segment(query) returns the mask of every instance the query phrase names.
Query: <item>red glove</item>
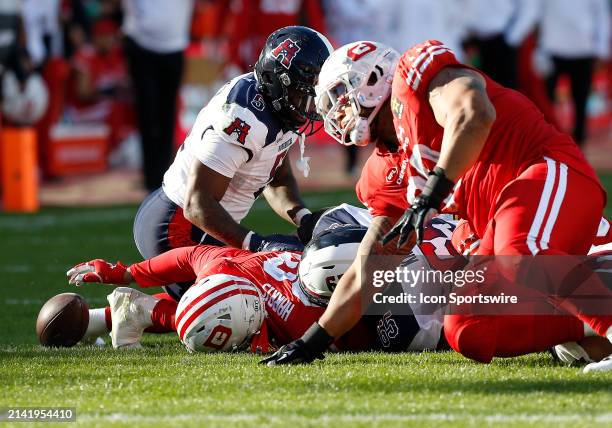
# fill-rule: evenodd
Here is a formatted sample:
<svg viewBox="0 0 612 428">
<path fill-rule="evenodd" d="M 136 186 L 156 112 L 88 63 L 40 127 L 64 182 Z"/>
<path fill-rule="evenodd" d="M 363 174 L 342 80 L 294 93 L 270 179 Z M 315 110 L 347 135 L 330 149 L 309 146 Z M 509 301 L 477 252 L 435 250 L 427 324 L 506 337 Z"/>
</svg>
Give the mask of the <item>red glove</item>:
<svg viewBox="0 0 612 428">
<path fill-rule="evenodd" d="M 128 285 L 131 281 L 129 280 L 130 276 L 126 266 L 119 262 L 112 264 L 102 259 L 96 259 L 91 261 L 78 264 L 66 272 L 69 279 L 69 284 L 79 286 L 85 283 L 100 283 L 105 284 Z"/>
</svg>

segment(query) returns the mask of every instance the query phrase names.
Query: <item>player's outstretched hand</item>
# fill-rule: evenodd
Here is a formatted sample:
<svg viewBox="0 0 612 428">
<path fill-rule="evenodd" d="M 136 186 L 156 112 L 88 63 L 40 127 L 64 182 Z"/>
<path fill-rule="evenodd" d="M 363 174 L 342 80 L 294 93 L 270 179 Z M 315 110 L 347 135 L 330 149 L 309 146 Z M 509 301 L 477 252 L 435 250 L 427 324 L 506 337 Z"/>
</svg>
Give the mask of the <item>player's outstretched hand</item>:
<svg viewBox="0 0 612 428">
<path fill-rule="evenodd" d="M 316 322 L 303 334 L 301 338 L 281 347 L 279 350 L 269 357 L 263 359 L 260 363 L 268 366 L 311 363 L 316 359 L 324 359 L 323 353 L 332 343 L 334 339 L 329 335 L 325 329 Z"/>
<path fill-rule="evenodd" d="M 286 345 L 284 345 L 272 355 L 260 361 L 260 364 L 269 366 L 282 365 L 290 365 L 311 363 L 316 359 L 323 359 L 324 357 L 323 353 L 312 353 L 301 338 Z"/>
<path fill-rule="evenodd" d="M 423 190 L 416 198 L 414 202 L 406 211 L 390 231 L 381 240 L 382 245 L 386 245 L 398 236 L 397 248 L 402 248 L 415 231 L 416 233 L 416 243 L 421 244 L 424 236 L 424 227 L 438 212 L 443 203 L 444 199 L 448 196 L 454 187 L 454 183 L 446 177 L 443 169 L 436 167 L 430 174 Z"/>
<path fill-rule="evenodd" d="M 87 262 L 81 263 L 68 270 L 66 273 L 69 279 L 69 284 L 79 286 L 85 283 L 100 283 L 105 284 L 128 285 L 131 281 L 131 276 L 127 270 L 127 267 L 120 262 L 113 264 L 101 259 L 97 259 Z"/>
<path fill-rule="evenodd" d="M 295 251 L 299 252 L 303 251 L 304 246 L 300 241 L 298 237 L 291 235 L 274 234 L 266 236 L 262 236 L 255 234 L 251 238 L 249 246 L 249 250 L 253 252 L 280 251 Z"/>
</svg>

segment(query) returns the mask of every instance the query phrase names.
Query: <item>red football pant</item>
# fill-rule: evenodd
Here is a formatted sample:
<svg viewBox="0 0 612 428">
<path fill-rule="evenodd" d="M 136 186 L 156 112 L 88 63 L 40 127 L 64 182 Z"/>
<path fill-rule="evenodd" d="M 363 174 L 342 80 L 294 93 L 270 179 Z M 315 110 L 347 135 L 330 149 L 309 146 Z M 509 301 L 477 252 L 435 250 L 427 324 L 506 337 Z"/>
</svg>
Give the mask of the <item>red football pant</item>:
<svg viewBox="0 0 612 428">
<path fill-rule="evenodd" d="M 504 188 L 498 199 L 493 216 L 486 228 L 478 249 L 478 255 L 504 255 L 586 255 L 596 234 L 606 199 L 597 183 L 563 164 L 547 158 L 545 162 L 534 164 Z M 467 357 L 483 362 L 489 362 L 495 356 L 503 357 L 520 355 L 540 351 L 557 344 L 582 339 L 583 328 L 578 319 L 588 324 L 600 335 L 604 335 L 612 323 L 612 315 L 590 315 L 580 311 L 580 304 L 576 302 L 572 316 L 538 315 L 449 315 L 445 317 L 444 327 L 447 340 L 453 349 Z M 603 296 L 610 296 L 610 291 L 601 284 L 596 293 Z"/>
<path fill-rule="evenodd" d="M 145 329 L 145 332 L 152 333 L 167 333 L 176 331 L 175 315 L 178 304 L 171 296 L 166 293 L 159 293 L 152 296 L 159 300 L 157 304 L 154 306 L 151 317 L 153 324 L 152 326 Z M 105 307 L 105 319 L 108 330 L 110 331 L 112 327 L 112 321 L 110 307 Z"/>
</svg>

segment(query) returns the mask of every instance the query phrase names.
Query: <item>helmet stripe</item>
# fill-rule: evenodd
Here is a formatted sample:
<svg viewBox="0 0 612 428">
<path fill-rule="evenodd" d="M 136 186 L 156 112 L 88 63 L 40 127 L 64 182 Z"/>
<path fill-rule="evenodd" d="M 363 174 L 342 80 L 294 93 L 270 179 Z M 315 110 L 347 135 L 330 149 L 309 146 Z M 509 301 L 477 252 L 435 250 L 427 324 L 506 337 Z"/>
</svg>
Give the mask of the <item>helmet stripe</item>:
<svg viewBox="0 0 612 428">
<path fill-rule="evenodd" d="M 231 279 L 224 282 L 205 291 L 192 300 L 189 304 L 186 305 L 184 309 L 180 312 L 176 318 L 177 326 L 181 318 L 185 316 L 185 314 L 202 300 L 208 296 L 226 287 L 231 285 L 238 284 L 237 280 Z M 194 286 L 199 286 L 198 284 Z"/>
<path fill-rule="evenodd" d="M 176 317 L 176 322 L 177 330 L 181 327 L 183 322 L 188 318 L 203 305 L 207 303 L 210 299 L 214 299 L 219 295 L 231 290 L 240 288 L 240 286 L 246 287 L 248 284 L 239 284 L 233 282 L 220 289 L 218 288 L 214 290 L 213 289 L 202 292 L 193 298 L 193 305 L 189 309 L 183 310 L 181 309 L 180 317 Z M 186 302 L 191 304 L 192 302 Z"/>
<path fill-rule="evenodd" d="M 178 332 L 180 339 L 183 340 L 185 333 L 189 328 L 195 319 L 198 317 L 208 309 L 219 302 L 225 299 L 238 294 L 254 295 L 260 297 L 259 293 L 255 290 L 246 290 L 239 288 L 227 292 L 218 296 L 205 304 L 199 308 L 184 322 L 182 326 Z"/>
</svg>

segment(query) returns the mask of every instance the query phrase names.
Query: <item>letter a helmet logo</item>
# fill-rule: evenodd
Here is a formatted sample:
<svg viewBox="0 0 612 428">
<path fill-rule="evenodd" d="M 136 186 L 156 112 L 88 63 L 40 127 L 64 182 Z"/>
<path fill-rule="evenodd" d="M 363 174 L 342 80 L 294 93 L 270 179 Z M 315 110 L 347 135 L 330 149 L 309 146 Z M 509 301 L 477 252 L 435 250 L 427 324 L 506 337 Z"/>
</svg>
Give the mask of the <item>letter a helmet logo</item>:
<svg viewBox="0 0 612 428">
<path fill-rule="evenodd" d="M 291 65 L 293 59 L 300 50 L 300 46 L 295 42 L 289 38 L 279 44 L 271 53 L 273 57 L 280 61 L 280 62 L 285 68 L 289 69 Z"/>
</svg>

